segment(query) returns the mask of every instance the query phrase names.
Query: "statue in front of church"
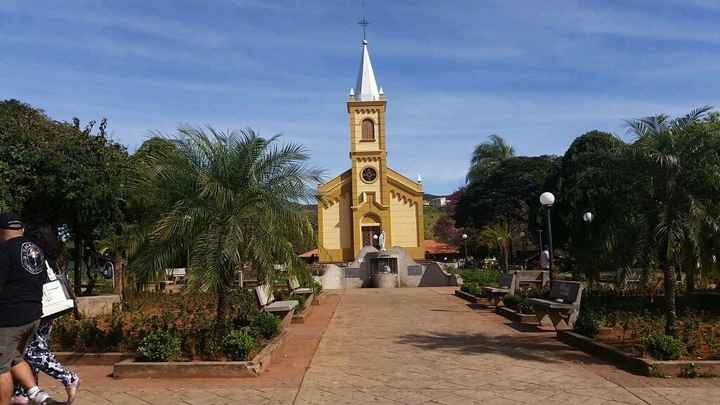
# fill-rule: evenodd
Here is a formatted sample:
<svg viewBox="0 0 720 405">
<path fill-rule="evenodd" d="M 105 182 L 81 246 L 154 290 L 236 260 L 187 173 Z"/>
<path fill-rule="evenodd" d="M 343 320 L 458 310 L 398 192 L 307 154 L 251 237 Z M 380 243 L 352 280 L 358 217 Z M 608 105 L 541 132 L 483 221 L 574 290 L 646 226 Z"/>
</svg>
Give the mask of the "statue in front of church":
<svg viewBox="0 0 720 405">
<path fill-rule="evenodd" d="M 384 231 L 381 231 L 381 232 L 378 238 L 378 244 L 381 251 L 384 251 L 385 249 L 385 236 Z"/>
</svg>

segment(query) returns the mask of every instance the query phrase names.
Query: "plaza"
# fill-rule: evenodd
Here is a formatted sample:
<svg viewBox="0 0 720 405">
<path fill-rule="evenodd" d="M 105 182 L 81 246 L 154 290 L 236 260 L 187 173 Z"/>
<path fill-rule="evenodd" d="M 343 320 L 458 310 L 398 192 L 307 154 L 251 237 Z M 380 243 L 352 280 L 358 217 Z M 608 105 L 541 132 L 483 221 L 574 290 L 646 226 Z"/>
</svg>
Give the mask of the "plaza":
<svg viewBox="0 0 720 405">
<path fill-rule="evenodd" d="M 306 324 L 293 325 L 281 360 L 269 371 L 256 379 L 213 380 L 112 380 L 109 367 L 78 366 L 85 380 L 79 404 L 277 404 L 546 404 L 653 404 L 664 405 L 687 404 L 709 404 L 720 395 L 720 379 L 668 379 L 644 377 L 627 373 L 559 342 L 551 329 L 525 331 L 491 311 L 474 309 L 466 302 L 452 295 L 452 288 L 415 288 L 411 289 L 354 289 L 329 293 Z"/>
</svg>

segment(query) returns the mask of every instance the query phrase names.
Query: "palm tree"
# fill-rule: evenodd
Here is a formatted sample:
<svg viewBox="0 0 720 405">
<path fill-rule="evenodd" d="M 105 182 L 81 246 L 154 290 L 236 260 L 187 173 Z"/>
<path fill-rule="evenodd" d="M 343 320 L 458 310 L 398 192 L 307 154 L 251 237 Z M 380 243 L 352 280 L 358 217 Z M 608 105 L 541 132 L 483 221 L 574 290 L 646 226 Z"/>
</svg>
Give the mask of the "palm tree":
<svg viewBox="0 0 720 405">
<path fill-rule="evenodd" d="M 706 128 L 698 124 L 712 107 L 706 106 L 694 110 L 683 118 L 671 119 L 665 115 L 644 118 L 627 122 L 630 130 L 637 138 L 630 151 L 643 167 L 650 192 L 646 221 L 653 233 L 652 246 L 657 253 L 657 261 L 663 273 L 666 305 L 666 334 L 675 335 L 676 306 L 675 299 L 675 264 L 680 256 L 695 253 L 688 250 L 692 247 L 700 247 L 699 235 L 702 229 L 719 229 L 716 219 L 709 211 L 713 204 L 711 191 L 717 190 L 717 179 L 720 174 L 720 166 L 717 161 L 717 134 L 708 132 Z M 716 147 L 710 147 L 707 142 L 712 142 Z"/>
<path fill-rule="evenodd" d="M 211 128 L 205 129 L 182 127 L 176 137 L 158 141 L 144 152 L 138 177 L 133 184 L 133 191 L 151 199 L 148 204 L 157 216 L 147 225 L 145 234 L 135 241 L 137 253 L 132 267 L 139 270 L 139 281 L 146 282 L 179 263 L 188 263 L 189 289 L 213 292 L 216 297 L 217 333 L 223 333 L 226 305 L 226 295 L 232 287 L 237 270 L 248 264 L 257 269 L 261 279 L 270 280 L 275 263 L 286 263 L 292 271 L 300 265 L 293 247 L 298 243 L 313 239 L 313 231 L 306 215 L 296 208 L 296 203 L 310 200 L 314 196 L 309 185 L 320 181 L 320 172 L 307 166 L 308 155 L 303 147 L 292 143 L 279 145 L 277 136 L 267 139 L 261 137 L 251 130 L 222 132 Z"/>
<path fill-rule="evenodd" d="M 488 141 L 478 144 L 475 148 L 471 160 L 471 166 L 465 180 L 469 183 L 477 182 L 488 176 L 497 165 L 503 160 L 513 157 L 515 154 L 513 147 L 509 144 L 499 135 L 493 134 L 488 137 Z"/>
<path fill-rule="evenodd" d="M 490 248 L 497 248 L 503 256 L 503 266 L 505 271 L 509 271 L 509 255 L 510 243 L 512 236 L 509 224 L 506 221 L 483 228 L 480 235 L 481 241 L 483 244 Z"/>
</svg>

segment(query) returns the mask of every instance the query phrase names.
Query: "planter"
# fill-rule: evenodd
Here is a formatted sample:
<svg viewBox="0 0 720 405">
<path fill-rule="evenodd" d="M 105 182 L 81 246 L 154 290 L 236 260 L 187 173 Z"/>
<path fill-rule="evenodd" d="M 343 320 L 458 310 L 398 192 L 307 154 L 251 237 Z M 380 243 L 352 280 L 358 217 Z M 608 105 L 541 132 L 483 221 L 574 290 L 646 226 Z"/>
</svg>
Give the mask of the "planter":
<svg viewBox="0 0 720 405">
<path fill-rule="evenodd" d="M 496 307 L 495 312 L 515 322 L 523 324 L 530 324 L 537 325 L 538 321 L 535 314 L 522 314 L 516 311 L 505 306 Z"/>
<path fill-rule="evenodd" d="M 113 378 L 118 379 L 145 378 L 231 378 L 256 377 L 270 366 L 284 344 L 288 333 L 285 329 L 281 334 L 276 337 L 267 345 L 250 361 L 195 361 L 173 362 L 143 362 L 127 359 L 114 364 L 113 369 Z"/>
<path fill-rule="evenodd" d="M 301 324 L 305 322 L 306 319 L 309 315 L 312 309 L 312 305 L 314 304 L 315 298 L 315 294 L 311 294 L 307 296 L 305 301 L 304 306 L 299 313 L 294 313 L 292 319 L 292 323 L 297 323 Z"/>
<path fill-rule="evenodd" d="M 484 301 L 486 301 L 487 300 L 483 297 L 479 297 L 464 291 L 463 291 L 459 289 L 455 290 L 455 295 L 472 303 L 480 303 L 482 299 Z"/>
<path fill-rule="evenodd" d="M 705 374 L 711 374 L 715 375 L 720 374 L 720 361 L 712 360 L 704 360 L 694 361 L 686 360 L 664 361 L 634 357 L 612 346 L 598 342 L 592 339 L 570 331 L 558 331 L 558 338 L 564 343 L 579 349 L 596 357 L 612 363 L 617 367 L 635 373 L 647 376 L 680 376 L 683 371 L 688 369 L 693 365 L 698 368 L 699 372 Z"/>
<path fill-rule="evenodd" d="M 55 355 L 56 359 L 63 364 L 74 365 L 109 366 L 121 361 L 135 358 L 137 354 L 131 353 L 110 352 L 108 353 L 88 353 L 66 352 L 57 352 Z"/>
</svg>

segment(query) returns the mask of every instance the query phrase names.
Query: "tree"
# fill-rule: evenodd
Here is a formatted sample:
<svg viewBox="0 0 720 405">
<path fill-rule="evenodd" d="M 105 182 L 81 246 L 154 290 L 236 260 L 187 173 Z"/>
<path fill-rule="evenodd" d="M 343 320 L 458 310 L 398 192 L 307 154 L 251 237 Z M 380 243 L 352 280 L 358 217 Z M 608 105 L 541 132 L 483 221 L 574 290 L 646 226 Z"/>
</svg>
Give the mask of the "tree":
<svg viewBox="0 0 720 405">
<path fill-rule="evenodd" d="M 474 183 L 479 182 L 489 176 L 501 161 L 511 158 L 515 155 L 513 147 L 509 144 L 499 135 L 492 134 L 488 137 L 488 141 L 478 144 L 475 148 L 471 160 L 471 166 L 466 177 L 467 183 Z"/>
<path fill-rule="evenodd" d="M 717 126 L 700 123 L 711 107 L 702 107 L 681 118 L 671 119 L 664 115 L 644 118 L 627 122 L 630 129 L 637 137 L 630 151 L 642 166 L 649 192 L 646 197 L 653 209 L 646 209 L 646 221 L 655 234 L 650 241 L 664 276 L 664 292 L 666 304 L 666 334 L 675 334 L 676 309 L 675 298 L 675 271 L 674 264 L 684 248 L 686 255 L 691 242 L 697 241 L 702 229 L 708 227 L 718 230 L 719 226 L 713 208 L 720 199 L 720 135 Z M 695 247 L 700 247 L 700 243 L 695 243 Z"/>
<path fill-rule="evenodd" d="M 471 226 L 480 229 L 486 226 L 501 222 L 508 222 L 512 227 L 516 224 L 527 224 L 530 207 L 538 205 L 537 200 L 547 177 L 551 170 L 555 158 L 550 156 L 541 156 L 537 157 L 515 157 L 502 161 L 490 176 L 480 182 L 470 184 L 462 195 L 455 209 L 456 226 L 463 227 Z"/>
<path fill-rule="evenodd" d="M 553 238 L 556 245 L 564 247 L 574 259 L 575 267 L 587 275 L 593 281 L 602 269 L 628 268 L 637 262 L 636 242 L 645 230 L 641 220 L 641 191 L 636 183 L 636 167 L 619 151 L 628 146 L 623 141 L 611 134 L 598 131 L 591 131 L 575 139 L 560 161 L 560 165 L 549 177 L 544 189 L 556 191 L 559 198 L 553 208 L 554 220 L 553 227 Z M 582 216 L 586 212 L 591 212 L 594 218 L 591 223 L 585 223 Z"/>
<path fill-rule="evenodd" d="M 512 234 L 508 223 L 504 222 L 488 226 L 482 229 L 481 234 L 481 239 L 482 243 L 490 248 L 497 248 L 503 256 L 503 265 L 504 271 L 509 271 L 509 255 L 510 245 L 512 238 Z"/>
<path fill-rule="evenodd" d="M 78 119 L 71 123 L 53 121 L 40 110 L 15 100 L 0 101 L 0 173 L 5 181 L 0 188 L 5 187 L 0 202 L 2 208 L 18 211 L 31 227 L 51 229 L 56 238 L 60 228 L 74 243 L 75 280 L 76 293 L 80 294 L 82 265 L 86 257 L 85 247 L 93 245 L 92 241 L 105 237 L 122 220 L 128 169 L 128 157 L 124 147 L 109 139 L 106 132 L 107 120 L 101 120 L 97 134 L 92 134 L 95 124 L 93 120 L 82 131 Z"/>
<path fill-rule="evenodd" d="M 278 137 L 262 138 L 250 130 L 224 132 L 185 127 L 179 129 L 176 137 L 166 139 L 145 150 L 138 171 L 141 175 L 133 182 L 132 191 L 150 199 L 150 210 L 158 215 L 148 226 L 131 263 L 142 282 L 187 259 L 190 289 L 214 292 L 216 299 L 216 331 L 220 337 L 224 329 L 227 291 L 232 287 L 236 272 L 248 263 L 259 270 L 261 279 L 270 280 L 275 263 L 288 263 L 292 271 L 301 265 L 294 249 L 295 244 L 313 239 L 312 227 L 306 215 L 295 204 L 315 196 L 308 185 L 320 181 L 320 172 L 305 165 L 309 157 L 303 147 L 295 144 L 278 145 Z"/>
</svg>

